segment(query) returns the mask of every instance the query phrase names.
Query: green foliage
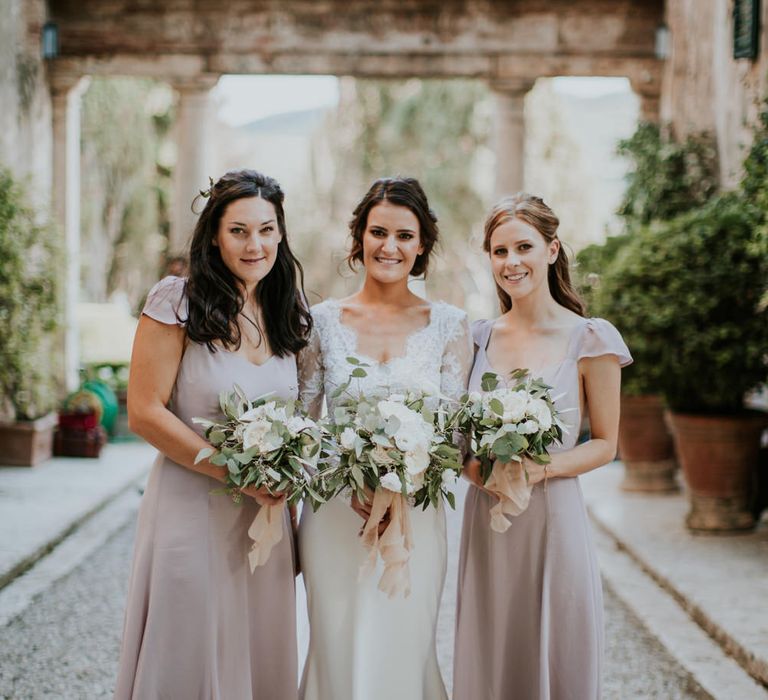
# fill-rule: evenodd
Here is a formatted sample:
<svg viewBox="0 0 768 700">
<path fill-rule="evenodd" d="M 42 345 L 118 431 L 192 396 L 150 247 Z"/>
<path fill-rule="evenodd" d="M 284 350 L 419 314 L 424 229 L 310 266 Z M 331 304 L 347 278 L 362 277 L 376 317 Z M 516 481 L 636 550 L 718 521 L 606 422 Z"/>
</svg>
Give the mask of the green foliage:
<svg viewBox="0 0 768 700">
<path fill-rule="evenodd" d="M 50 224 L 44 223 L 28 203 L 24 189 L 14 179 L 7 169 L 0 171 L 0 328 L 4 329 L 0 336 L 0 414 L 7 419 L 31 420 L 48 413 L 57 403 L 60 349 L 57 345 L 57 323 L 59 306 L 61 257 L 58 248 L 54 229 Z"/>
<path fill-rule="evenodd" d="M 768 379 L 768 309 L 759 303 L 768 283 L 768 229 L 759 223 L 761 215 L 738 194 L 723 194 L 702 207 L 668 222 L 659 222 L 635 231 L 601 281 L 598 304 L 612 310 L 611 318 L 627 340 L 641 371 L 627 377 L 632 392 L 660 389 L 673 409 L 685 412 L 735 413 L 742 409 L 744 393 Z"/>
<path fill-rule="evenodd" d="M 584 248 L 577 254 L 573 271 L 573 281 L 585 302 L 590 315 L 611 319 L 614 315 L 614 310 L 610 307 L 610 303 L 605 303 L 598 293 L 602 277 L 622 249 L 630 241 L 630 236 L 625 233 L 620 235 L 608 237 L 602 244 L 592 244 Z"/>
<path fill-rule="evenodd" d="M 768 102 L 766 102 L 754 130 L 753 139 L 748 155 L 744 162 L 744 176 L 740 184 L 746 198 L 757 207 L 761 215 L 765 217 L 768 212 Z"/>
<path fill-rule="evenodd" d="M 630 138 L 619 142 L 617 152 L 631 161 L 628 184 L 623 201 L 618 212 L 630 228 L 637 224 L 643 225 L 655 220 L 668 220 L 679 214 L 704 205 L 718 191 L 719 179 L 716 142 L 708 132 L 689 136 L 680 144 L 654 124 L 642 123 Z"/>
<path fill-rule="evenodd" d="M 629 271 L 639 274 L 636 287 L 622 279 L 628 268 L 640 263 L 630 257 L 636 255 L 638 230 L 654 222 L 662 222 L 704 206 L 712 199 L 718 188 L 718 168 L 715 142 L 707 133 L 691 136 L 679 144 L 655 125 L 646 123 L 639 125 L 635 133 L 618 144 L 618 153 L 631 161 L 627 189 L 618 213 L 625 221 L 625 230 L 622 234 L 608 238 L 605 243 L 588 246 L 578 254 L 574 280 L 586 302 L 590 315 L 606 318 L 619 327 L 632 352 L 635 362 L 623 372 L 623 393 L 634 395 L 658 393 L 662 376 L 660 357 L 665 345 L 665 338 L 652 330 L 652 318 L 663 311 L 662 306 L 654 307 L 647 304 L 647 291 L 637 268 Z"/>
<path fill-rule="evenodd" d="M 173 120 L 173 97 L 169 87 L 150 80 L 133 78 L 95 78 L 83 98 L 82 120 L 83 165 L 82 170 L 82 247 L 88 254 L 83 256 L 82 283 L 86 299 L 103 302 L 116 288 L 125 291 L 135 302 L 157 277 L 166 248 L 169 230 L 168 205 L 171 181 L 169 168 L 163 163 Z"/>
</svg>

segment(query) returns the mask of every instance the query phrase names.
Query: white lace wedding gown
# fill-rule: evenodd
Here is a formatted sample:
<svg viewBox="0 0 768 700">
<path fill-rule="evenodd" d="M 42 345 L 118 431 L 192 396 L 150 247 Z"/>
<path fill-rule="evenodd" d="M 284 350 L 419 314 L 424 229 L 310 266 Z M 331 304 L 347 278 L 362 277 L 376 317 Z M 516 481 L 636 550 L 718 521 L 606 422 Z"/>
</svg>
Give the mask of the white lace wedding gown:
<svg viewBox="0 0 768 700">
<path fill-rule="evenodd" d="M 350 507 L 348 498 L 339 497 L 323 505 L 317 513 L 305 507 L 299 530 L 299 549 L 305 583 L 310 626 L 309 649 L 299 696 L 305 700 L 441 700 L 448 698 L 438 666 L 435 645 L 437 617 L 446 569 L 446 541 L 445 514 L 442 509 L 410 510 L 414 546 L 410 562 L 411 592 L 408 598 L 389 598 L 377 588 L 382 569 L 359 581 L 359 569 L 366 555 L 358 534 L 364 522 Z M 464 392 L 472 360 L 472 347 L 465 313 L 443 302 L 432 303 L 429 324 L 409 336 L 403 354 L 383 364 L 356 352 L 357 333 L 341 323 L 341 306 L 337 300 L 328 300 L 312 308 L 314 327 L 311 342 L 299 357 L 300 399 L 315 417 L 321 413 L 323 395 L 327 396 L 329 413 L 333 411 L 332 395 L 336 387 L 346 381 L 352 368 L 346 360 L 350 355 L 369 365 L 359 387 L 363 393 L 384 386 L 396 391 L 433 387 L 455 399 Z"/>
</svg>

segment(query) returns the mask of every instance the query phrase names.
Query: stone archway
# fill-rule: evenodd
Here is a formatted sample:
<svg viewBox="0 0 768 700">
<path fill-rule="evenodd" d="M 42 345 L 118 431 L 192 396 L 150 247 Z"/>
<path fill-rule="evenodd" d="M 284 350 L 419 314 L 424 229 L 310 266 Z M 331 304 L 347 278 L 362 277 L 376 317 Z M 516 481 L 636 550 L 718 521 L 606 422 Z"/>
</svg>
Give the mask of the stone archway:
<svg viewBox="0 0 768 700">
<path fill-rule="evenodd" d="M 194 191 L 209 173 L 204 137 L 208 94 L 222 74 L 324 74 L 384 78 L 442 78 L 469 77 L 487 80 L 496 95 L 495 141 L 497 154 L 496 191 L 514 191 L 523 185 L 524 97 L 538 77 L 571 76 L 626 76 L 640 97 L 643 118 L 657 119 L 663 62 L 655 56 L 656 30 L 663 23 L 664 0 L 410 0 L 402 1 L 361 0 L 352 4 L 344 0 L 241 0 L 224 4 L 210 0 L 177 0 L 166 4 L 118 0 L 106 4 L 97 0 L 49 0 L 49 19 L 58 26 L 60 53 L 51 63 L 50 82 L 53 99 L 54 167 L 54 202 L 67 240 L 69 279 L 68 327 L 73 328 L 71 313 L 77 283 L 79 227 L 79 189 L 75 180 L 79 138 L 78 103 L 84 77 L 125 75 L 153 77 L 170 82 L 179 92 L 179 152 L 185 164 L 177 169 L 171 239 L 178 248 L 189 234 L 193 221 L 180 193 Z M 76 336 L 72 329 L 68 334 L 69 378 L 73 376 Z"/>
</svg>

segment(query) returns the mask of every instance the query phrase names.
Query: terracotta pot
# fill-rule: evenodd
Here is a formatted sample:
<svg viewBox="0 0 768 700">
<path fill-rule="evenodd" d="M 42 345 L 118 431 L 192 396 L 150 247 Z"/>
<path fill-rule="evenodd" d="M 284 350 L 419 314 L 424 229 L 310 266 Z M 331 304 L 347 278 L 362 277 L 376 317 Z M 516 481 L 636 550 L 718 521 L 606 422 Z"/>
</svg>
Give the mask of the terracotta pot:
<svg viewBox="0 0 768 700">
<path fill-rule="evenodd" d="M 760 436 L 768 424 L 768 413 L 745 413 L 739 416 L 716 416 L 683 414 L 669 412 L 668 417 L 678 456 L 690 493 L 691 509 L 685 521 L 691 530 L 724 532 L 746 530 L 754 528 L 755 520 L 750 508 L 756 466 L 759 458 Z"/>
<path fill-rule="evenodd" d="M 672 437 L 664 419 L 664 403 L 660 396 L 651 395 L 643 396 L 621 396 L 621 414 L 618 440 L 620 457 L 625 467 L 625 475 L 621 488 L 626 491 L 652 493 L 673 492 L 679 489 L 675 476 L 677 468 Z"/>
<path fill-rule="evenodd" d="M 33 466 L 42 461 L 49 459 L 52 455 L 54 429 L 57 422 L 57 416 L 54 412 L 33 421 L 18 421 L 14 423 L 0 425 L 0 465 L 7 466 Z"/>
</svg>

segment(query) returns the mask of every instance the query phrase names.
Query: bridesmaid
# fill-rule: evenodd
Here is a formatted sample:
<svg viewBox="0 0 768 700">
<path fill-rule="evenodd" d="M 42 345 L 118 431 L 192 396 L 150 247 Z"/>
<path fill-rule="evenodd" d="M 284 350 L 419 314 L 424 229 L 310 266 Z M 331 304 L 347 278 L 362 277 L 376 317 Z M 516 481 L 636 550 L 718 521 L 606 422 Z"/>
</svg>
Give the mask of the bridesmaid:
<svg viewBox="0 0 768 700">
<path fill-rule="evenodd" d="M 505 697 L 532 700 L 600 700 L 603 641 L 603 610 L 601 582 L 578 476 L 610 462 L 615 456 L 619 414 L 620 369 L 632 360 L 617 330 L 605 320 L 586 318 L 584 306 L 571 284 L 567 257 L 557 236 L 558 218 L 540 198 L 519 193 L 498 203 L 486 219 L 484 240 L 503 313 L 498 319 L 476 322 L 473 331 L 476 353 L 469 389 L 480 391 L 481 375 L 492 370 L 503 377 L 516 368 L 525 368 L 551 385 L 557 404 L 563 419 L 569 428 L 546 468 L 529 461 L 525 463 L 533 489 L 529 506 L 502 535 L 491 530 L 489 511 L 497 500 L 482 488 L 477 459 L 468 458 L 465 473 L 473 484 L 466 500 L 460 555 L 453 700 L 500 700 Z M 576 447 L 581 415 L 586 410 L 590 418 L 591 438 Z"/>
<path fill-rule="evenodd" d="M 283 208 L 284 196 L 277 181 L 251 170 L 228 172 L 205 195 L 208 199 L 196 225 L 191 246 L 189 279 L 166 277 L 151 289 L 135 336 L 129 387 L 129 417 L 131 428 L 159 450 L 140 509 L 115 698 L 119 700 L 196 700 L 233 699 L 284 700 L 297 697 L 297 664 L 293 541 L 287 508 L 282 541 L 274 548 L 268 562 L 251 574 L 247 562 L 249 526 L 261 506 L 280 502 L 264 490 L 243 489 L 244 500 L 238 507 L 228 496 L 211 494 L 224 479 L 224 469 L 205 462 L 193 464 L 198 451 L 207 445 L 192 418 L 222 419 L 217 398 L 237 382 L 251 398 L 271 391 L 284 398 L 297 397 L 296 354 L 306 343 L 312 321 L 301 300 L 301 268 L 288 246 Z"/>
</svg>

